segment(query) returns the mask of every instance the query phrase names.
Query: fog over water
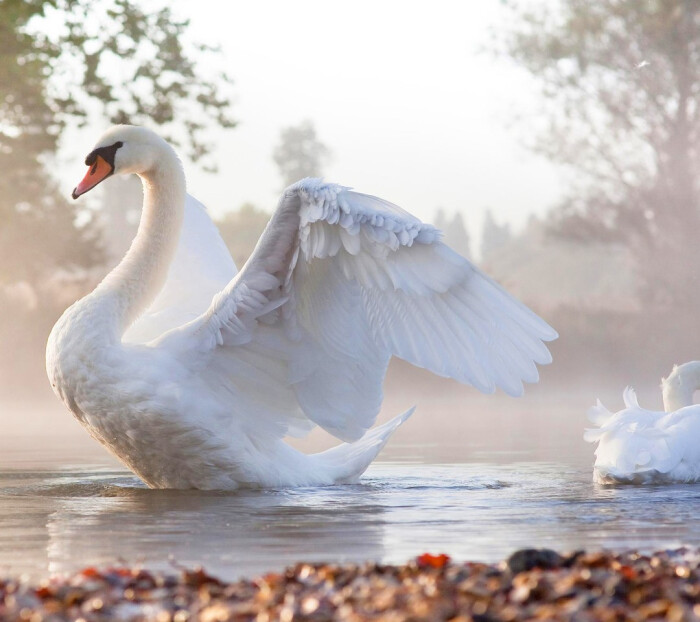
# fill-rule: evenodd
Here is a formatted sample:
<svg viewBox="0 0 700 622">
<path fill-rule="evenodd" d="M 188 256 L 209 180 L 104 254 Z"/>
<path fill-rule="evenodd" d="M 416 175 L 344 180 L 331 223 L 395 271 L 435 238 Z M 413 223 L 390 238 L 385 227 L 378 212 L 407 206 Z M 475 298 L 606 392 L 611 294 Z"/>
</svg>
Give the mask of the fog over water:
<svg viewBox="0 0 700 622">
<path fill-rule="evenodd" d="M 399 563 L 425 551 L 445 551 L 458 560 L 499 561 L 519 547 L 542 546 L 565 550 L 606 548 L 652 550 L 699 542 L 700 532 L 695 517 L 700 509 L 700 492 L 695 486 L 635 487 L 605 487 L 594 484 L 591 477 L 592 447 L 581 440 L 584 401 L 580 396 L 535 394 L 518 401 L 502 397 L 462 396 L 443 383 L 394 437 L 358 485 L 290 490 L 217 492 L 149 490 L 81 431 L 63 424 L 50 434 L 37 429 L 35 435 L 4 436 L 0 442 L 0 568 L 7 573 L 26 573 L 35 578 L 97 564 L 129 563 L 170 570 L 182 565 L 203 564 L 210 572 L 227 579 L 279 569 L 298 560 L 340 562 L 374 560 Z M 389 394 L 386 407 L 394 413 L 414 391 L 407 386 Z M 296 445 L 311 451 L 328 445 L 328 439 L 312 438 Z M 67 421 L 68 414 L 55 407 L 41 415 L 44 422 L 53 417 Z"/>
</svg>

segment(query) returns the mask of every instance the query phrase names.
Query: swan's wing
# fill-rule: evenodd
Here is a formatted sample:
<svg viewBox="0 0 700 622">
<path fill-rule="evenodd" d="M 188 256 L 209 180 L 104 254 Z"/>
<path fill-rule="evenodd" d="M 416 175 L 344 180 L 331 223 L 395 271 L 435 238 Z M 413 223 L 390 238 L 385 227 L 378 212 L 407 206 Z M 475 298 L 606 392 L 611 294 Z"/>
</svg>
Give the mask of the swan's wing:
<svg viewBox="0 0 700 622">
<path fill-rule="evenodd" d="M 122 340 L 131 343 L 145 343 L 154 339 L 171 329 L 182 325 L 198 317 L 207 310 L 214 295 L 223 289 L 236 274 L 236 267 L 227 248 L 204 206 L 191 196 L 187 194 L 182 229 L 175 256 L 170 266 L 166 283 L 157 297 L 147 310 L 129 329 Z"/>
<path fill-rule="evenodd" d="M 465 259 L 440 242 L 440 232 L 384 200 L 309 178 L 288 188 L 251 258 L 200 319 L 167 336 L 162 345 L 185 351 L 204 376 L 236 385 L 236 399 L 263 391 L 263 397 L 274 396 L 287 407 L 267 411 L 283 435 L 293 423 L 313 422 L 347 442 L 358 438 L 373 424 L 381 403 L 383 378 L 391 355 L 490 393 L 498 386 L 513 396 L 523 393 L 522 381 L 533 382 L 539 380 L 535 363 L 550 363 L 551 357 L 542 341 L 557 338 L 554 330 Z M 246 384 L 235 377 L 236 373 L 248 374 Z"/>
</svg>

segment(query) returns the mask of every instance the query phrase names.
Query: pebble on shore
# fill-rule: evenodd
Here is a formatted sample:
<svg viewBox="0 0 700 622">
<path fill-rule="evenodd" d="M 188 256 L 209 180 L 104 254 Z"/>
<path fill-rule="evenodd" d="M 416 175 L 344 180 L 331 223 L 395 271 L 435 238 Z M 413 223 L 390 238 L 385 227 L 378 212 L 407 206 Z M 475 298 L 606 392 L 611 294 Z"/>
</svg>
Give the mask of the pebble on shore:
<svg viewBox="0 0 700 622">
<path fill-rule="evenodd" d="M 99 570 L 91 567 L 66 577 L 48 579 L 37 586 L 13 579 L 0 580 L 0 620 L 26 620 L 30 622 L 149 620 L 160 622 L 215 622 L 232 621 L 279 622 L 339 620 L 353 622 L 378 619 L 387 622 L 430 621 L 477 622 L 524 620 L 618 621 L 623 620 L 700 620 L 700 550 L 684 548 L 647 555 L 634 552 L 615 554 L 607 552 L 560 554 L 553 551 L 530 549 L 515 552 L 507 561 L 497 564 L 453 563 L 447 555 L 423 555 L 404 565 L 367 564 L 349 565 L 299 563 L 281 573 L 272 573 L 250 580 L 222 582 L 200 569 L 182 571 L 179 575 L 155 573 L 141 568 L 116 567 Z"/>
</svg>

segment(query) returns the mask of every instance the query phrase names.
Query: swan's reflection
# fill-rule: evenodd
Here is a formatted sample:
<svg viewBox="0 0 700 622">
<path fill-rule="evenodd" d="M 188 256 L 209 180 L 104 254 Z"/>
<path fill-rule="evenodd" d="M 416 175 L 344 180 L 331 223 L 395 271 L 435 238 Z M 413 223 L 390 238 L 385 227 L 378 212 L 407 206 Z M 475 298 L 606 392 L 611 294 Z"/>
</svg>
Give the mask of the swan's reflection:
<svg viewBox="0 0 700 622">
<path fill-rule="evenodd" d="M 279 568 L 299 561 L 360 561 L 383 558 L 384 523 L 381 506 L 373 502 L 373 489 L 367 485 L 276 491 L 242 491 L 230 493 L 154 490 L 143 488 L 135 478 L 120 476 L 90 483 L 66 483 L 52 490 L 59 497 L 57 509 L 50 515 L 47 523 L 49 542 L 47 547 L 48 565 L 50 573 L 70 571 L 88 564 L 113 564 L 119 560 L 159 568 L 168 567 L 170 558 L 183 565 L 202 565 L 214 574 L 228 579 Z"/>
</svg>

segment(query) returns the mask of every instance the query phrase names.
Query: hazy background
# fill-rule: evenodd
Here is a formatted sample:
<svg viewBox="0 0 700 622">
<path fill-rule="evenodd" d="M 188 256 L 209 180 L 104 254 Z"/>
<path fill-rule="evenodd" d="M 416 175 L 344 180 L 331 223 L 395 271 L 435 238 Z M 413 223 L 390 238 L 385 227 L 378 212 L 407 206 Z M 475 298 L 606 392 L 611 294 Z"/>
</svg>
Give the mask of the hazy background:
<svg viewBox="0 0 700 622">
<path fill-rule="evenodd" d="M 594 5 L 576 0 L 467 3 L 443 0 L 431 3 L 295 1 L 168 3 L 151 0 L 0 0 L 0 424 L 0 452 L 16 445 L 15 437 L 49 436 L 91 452 L 87 438 L 50 392 L 43 367 L 43 350 L 51 325 L 69 304 L 92 289 L 127 248 L 139 217 L 140 189 L 136 181 L 113 179 L 77 203 L 68 194 L 84 173 L 83 159 L 100 133 L 115 121 L 149 125 L 178 143 L 186 167 L 189 191 L 208 206 L 240 267 L 255 243 L 284 185 L 304 175 L 317 175 L 393 201 L 444 230 L 449 244 L 471 258 L 554 325 L 562 336 L 552 347 L 555 361 L 521 400 L 487 396 L 396 363 L 390 369 L 383 418 L 417 402 L 420 410 L 400 434 L 419 441 L 444 459 L 475 459 L 501 451 L 512 460 L 527 446 L 537 446 L 540 458 L 592 453 L 581 439 L 586 409 L 600 395 L 617 408 L 625 384 L 637 386 L 646 403 L 659 408 L 658 381 L 674 364 L 699 357 L 700 341 L 694 322 L 697 308 L 698 148 L 700 81 L 700 6 L 683 0 L 611 1 Z M 439 451 L 444 444 L 467 448 L 462 456 Z"/>
</svg>

